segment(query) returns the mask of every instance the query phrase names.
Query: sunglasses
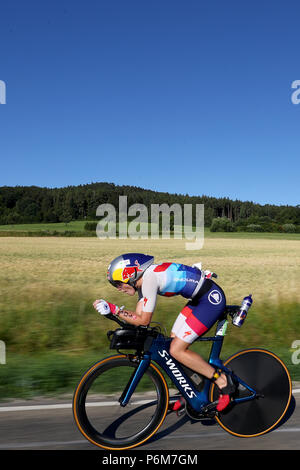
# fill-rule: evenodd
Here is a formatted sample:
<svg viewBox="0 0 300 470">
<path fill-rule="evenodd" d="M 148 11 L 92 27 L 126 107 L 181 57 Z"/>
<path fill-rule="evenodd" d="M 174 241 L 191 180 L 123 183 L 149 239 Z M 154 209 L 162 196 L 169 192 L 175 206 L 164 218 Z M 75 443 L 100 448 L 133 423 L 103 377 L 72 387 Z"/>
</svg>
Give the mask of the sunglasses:
<svg viewBox="0 0 300 470">
<path fill-rule="evenodd" d="M 120 287 L 125 284 L 121 281 L 115 281 L 111 280 L 110 282 L 113 286 L 117 288 L 118 287 Z"/>
</svg>

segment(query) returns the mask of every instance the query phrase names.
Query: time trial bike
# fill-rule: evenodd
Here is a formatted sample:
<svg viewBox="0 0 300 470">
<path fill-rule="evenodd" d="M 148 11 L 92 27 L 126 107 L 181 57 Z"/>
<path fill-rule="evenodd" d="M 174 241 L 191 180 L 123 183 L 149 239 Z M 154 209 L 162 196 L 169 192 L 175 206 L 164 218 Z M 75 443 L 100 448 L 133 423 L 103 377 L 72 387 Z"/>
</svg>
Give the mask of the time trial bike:
<svg viewBox="0 0 300 470">
<path fill-rule="evenodd" d="M 110 348 L 119 352 L 97 362 L 84 373 L 75 390 L 73 398 L 73 413 L 76 424 L 83 435 L 93 444 L 101 448 L 112 450 L 125 450 L 141 445 L 150 439 L 158 430 L 164 421 L 169 408 L 169 388 L 164 374 L 186 400 L 185 411 L 192 420 L 215 420 L 224 430 L 237 437 L 249 437 L 260 436 L 274 429 L 283 419 L 290 405 L 292 394 L 291 380 L 287 367 L 277 355 L 265 349 L 255 348 L 239 351 L 223 362 L 220 357 L 229 315 L 233 318 L 240 306 L 232 305 L 225 308 L 224 314 L 217 323 L 214 337 L 199 337 L 196 341 L 211 341 L 211 346 L 208 361 L 212 366 L 229 374 L 237 387 L 230 405 L 222 412 L 217 412 L 216 407 L 220 391 L 216 385 L 198 373 L 184 366 L 173 358 L 170 353 L 171 338 L 164 334 L 159 326 L 135 327 L 124 322 L 110 314 L 105 317 L 117 322 L 121 327 L 107 333 L 110 343 Z"/>
</svg>

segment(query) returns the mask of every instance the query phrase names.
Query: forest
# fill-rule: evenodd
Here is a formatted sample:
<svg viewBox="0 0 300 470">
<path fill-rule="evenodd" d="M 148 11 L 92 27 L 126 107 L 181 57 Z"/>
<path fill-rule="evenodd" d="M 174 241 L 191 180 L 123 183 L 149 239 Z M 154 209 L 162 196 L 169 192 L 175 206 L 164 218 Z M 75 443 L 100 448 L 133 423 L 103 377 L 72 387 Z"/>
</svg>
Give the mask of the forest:
<svg viewBox="0 0 300 470">
<path fill-rule="evenodd" d="M 128 207 L 136 203 L 144 204 L 150 212 L 151 204 L 180 204 L 183 208 L 183 204 L 204 204 L 205 227 L 210 227 L 212 231 L 277 231 L 300 232 L 300 205 L 294 206 L 282 205 L 278 206 L 269 204 L 263 205 L 249 201 L 232 200 L 226 197 L 220 198 L 205 196 L 190 196 L 186 194 L 171 194 L 167 192 L 159 192 L 134 186 L 119 186 L 112 183 L 97 182 L 88 184 L 58 188 L 50 188 L 34 186 L 0 186 L 0 225 L 36 223 L 69 222 L 73 220 L 97 221 L 96 212 L 98 206 L 104 203 L 111 203 L 118 212 L 119 202 L 119 196 L 127 196 Z"/>
</svg>

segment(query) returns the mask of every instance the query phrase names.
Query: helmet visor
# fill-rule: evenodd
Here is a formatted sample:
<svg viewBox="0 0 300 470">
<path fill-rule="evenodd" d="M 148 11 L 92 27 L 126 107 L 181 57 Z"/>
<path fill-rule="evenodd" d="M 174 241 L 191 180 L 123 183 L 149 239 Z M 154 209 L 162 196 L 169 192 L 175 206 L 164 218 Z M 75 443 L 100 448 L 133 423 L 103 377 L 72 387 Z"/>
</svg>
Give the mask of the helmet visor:
<svg viewBox="0 0 300 470">
<path fill-rule="evenodd" d="M 109 280 L 109 281 L 113 286 L 117 288 L 122 286 L 124 283 L 122 281 L 116 280 L 117 281 L 113 280 Z"/>
</svg>

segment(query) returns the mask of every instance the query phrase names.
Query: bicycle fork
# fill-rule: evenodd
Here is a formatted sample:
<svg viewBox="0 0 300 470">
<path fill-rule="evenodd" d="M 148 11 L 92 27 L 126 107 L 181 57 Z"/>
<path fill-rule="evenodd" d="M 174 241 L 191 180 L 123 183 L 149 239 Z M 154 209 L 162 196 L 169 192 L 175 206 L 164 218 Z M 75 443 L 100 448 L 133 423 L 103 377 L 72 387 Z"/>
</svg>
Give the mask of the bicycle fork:
<svg viewBox="0 0 300 470">
<path fill-rule="evenodd" d="M 139 364 L 137 368 L 133 372 L 120 398 L 119 397 L 119 402 L 121 407 L 125 407 L 128 403 L 138 384 L 141 378 L 146 371 L 150 364 L 151 359 L 149 355 L 145 355 Z"/>
</svg>

